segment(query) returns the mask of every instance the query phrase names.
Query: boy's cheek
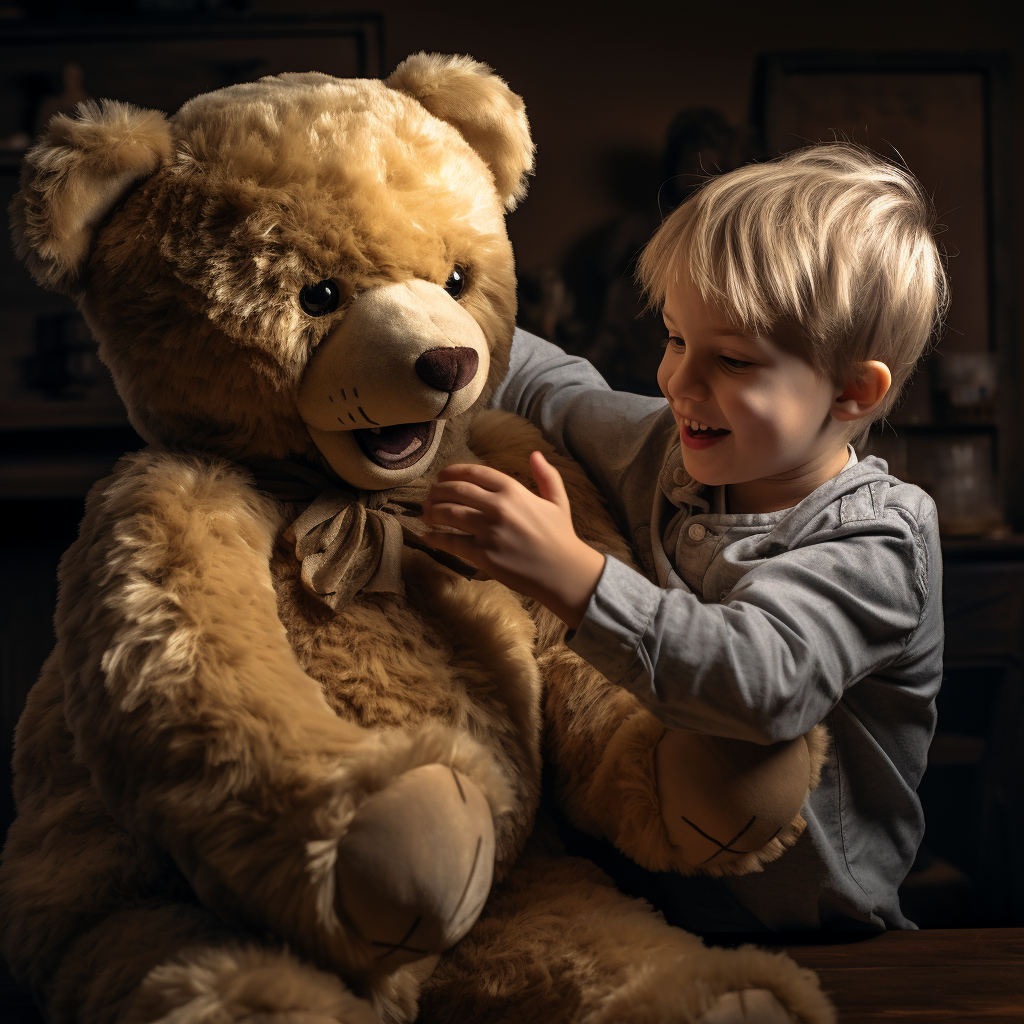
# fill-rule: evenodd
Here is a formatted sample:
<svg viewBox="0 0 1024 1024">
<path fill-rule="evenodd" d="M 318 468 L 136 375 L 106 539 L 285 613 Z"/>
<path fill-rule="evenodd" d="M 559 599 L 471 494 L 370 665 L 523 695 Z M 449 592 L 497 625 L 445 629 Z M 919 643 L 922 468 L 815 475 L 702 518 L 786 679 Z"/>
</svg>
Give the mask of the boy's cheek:
<svg viewBox="0 0 1024 1024">
<path fill-rule="evenodd" d="M 671 378 L 673 362 L 672 355 L 668 349 L 666 349 L 659 364 L 657 375 L 657 380 L 660 390 L 664 397 L 668 398 L 668 382 Z"/>
</svg>

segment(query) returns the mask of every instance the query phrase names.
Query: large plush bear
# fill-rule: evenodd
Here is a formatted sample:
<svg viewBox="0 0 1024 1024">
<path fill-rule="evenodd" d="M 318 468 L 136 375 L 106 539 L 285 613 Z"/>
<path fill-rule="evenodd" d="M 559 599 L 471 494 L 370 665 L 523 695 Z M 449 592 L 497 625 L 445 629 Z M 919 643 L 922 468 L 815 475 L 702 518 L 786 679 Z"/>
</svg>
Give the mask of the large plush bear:
<svg viewBox="0 0 1024 1024">
<path fill-rule="evenodd" d="M 56 117 L 28 157 L 12 217 L 17 248 L 41 284 L 76 296 L 147 449 L 127 457 L 91 491 L 79 538 L 62 560 L 56 648 L 31 694 L 15 740 L 18 817 L 7 840 L 0 882 L 3 953 L 52 1021 L 295 1024 L 417 1019 L 444 1022 L 694 1021 L 730 991 L 768 988 L 801 1021 L 831 1020 L 815 978 L 778 953 L 713 950 L 614 889 L 600 872 L 535 833 L 544 742 L 558 798 L 570 819 L 653 869 L 752 871 L 794 837 L 814 760 L 803 740 L 780 751 L 778 778 L 798 781 L 741 844 L 673 841 L 661 813 L 656 759 L 696 816 L 716 780 L 686 777 L 688 754 L 656 747 L 665 730 L 562 646 L 560 624 L 543 610 L 423 547 L 418 505 L 442 465 L 478 459 L 527 479 L 527 453 L 543 444 L 529 424 L 485 406 L 507 368 L 516 308 L 513 258 L 502 217 L 522 195 L 533 149 L 522 103 L 490 70 L 468 59 L 416 56 L 383 82 L 297 73 L 228 88 L 190 101 L 172 118 L 109 101 Z M 626 559 L 630 556 L 582 475 L 560 459 L 583 536 Z"/>
</svg>

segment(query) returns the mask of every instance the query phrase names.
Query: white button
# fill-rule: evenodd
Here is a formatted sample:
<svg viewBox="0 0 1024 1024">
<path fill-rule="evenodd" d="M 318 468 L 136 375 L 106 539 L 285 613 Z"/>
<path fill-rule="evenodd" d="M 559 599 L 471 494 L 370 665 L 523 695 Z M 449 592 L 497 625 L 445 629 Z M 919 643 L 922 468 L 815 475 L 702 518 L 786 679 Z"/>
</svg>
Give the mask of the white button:
<svg viewBox="0 0 1024 1024">
<path fill-rule="evenodd" d="M 694 541 L 699 541 L 703 540 L 707 532 L 705 527 L 702 524 L 696 523 L 689 526 L 688 531 L 689 538 Z"/>
</svg>

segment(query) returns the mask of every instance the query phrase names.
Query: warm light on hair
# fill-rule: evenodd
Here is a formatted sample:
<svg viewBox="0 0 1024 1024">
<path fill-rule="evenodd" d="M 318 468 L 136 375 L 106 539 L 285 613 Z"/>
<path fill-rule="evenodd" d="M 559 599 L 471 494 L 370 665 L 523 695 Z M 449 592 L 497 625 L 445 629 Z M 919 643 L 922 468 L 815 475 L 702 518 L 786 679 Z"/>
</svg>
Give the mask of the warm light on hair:
<svg viewBox="0 0 1024 1024">
<path fill-rule="evenodd" d="M 948 282 L 935 239 L 934 206 L 910 171 L 858 146 L 836 142 L 801 149 L 765 163 L 751 164 L 710 180 L 664 221 L 639 258 L 638 276 L 653 306 L 661 307 L 667 290 L 687 271 L 704 298 L 744 331 L 768 335 L 794 349 L 839 385 L 851 380 L 855 363 L 873 359 L 888 364 L 893 385 L 872 420 L 888 413 L 941 321 L 948 303 Z"/>
</svg>

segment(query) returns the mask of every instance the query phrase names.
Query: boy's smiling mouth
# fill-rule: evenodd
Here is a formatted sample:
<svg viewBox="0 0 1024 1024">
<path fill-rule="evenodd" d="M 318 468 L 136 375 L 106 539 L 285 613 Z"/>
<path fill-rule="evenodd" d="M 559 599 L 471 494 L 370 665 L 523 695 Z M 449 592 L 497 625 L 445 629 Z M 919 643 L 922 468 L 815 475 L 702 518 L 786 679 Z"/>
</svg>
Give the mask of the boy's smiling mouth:
<svg viewBox="0 0 1024 1024">
<path fill-rule="evenodd" d="M 698 421 L 682 417 L 682 426 L 681 435 L 683 443 L 689 448 L 696 449 L 709 447 L 719 441 L 730 433 L 729 429 L 711 427 Z"/>
</svg>

